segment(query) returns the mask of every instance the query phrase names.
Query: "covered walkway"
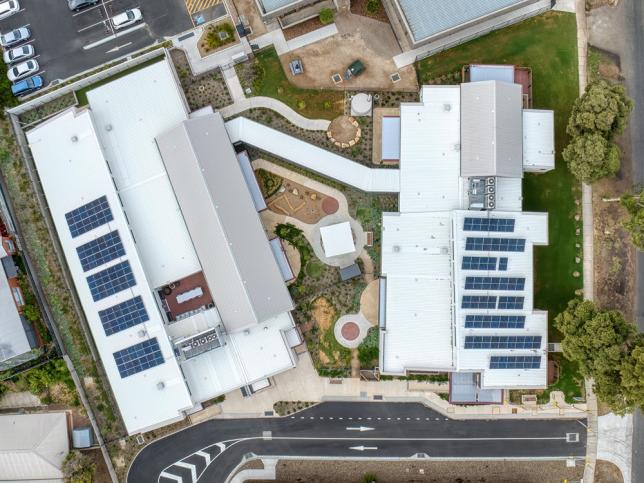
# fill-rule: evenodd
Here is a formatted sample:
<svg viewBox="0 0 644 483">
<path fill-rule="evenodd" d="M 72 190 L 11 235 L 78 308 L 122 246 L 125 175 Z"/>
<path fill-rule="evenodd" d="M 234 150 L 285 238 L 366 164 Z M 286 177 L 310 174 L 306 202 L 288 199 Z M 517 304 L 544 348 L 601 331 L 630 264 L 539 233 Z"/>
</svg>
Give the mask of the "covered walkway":
<svg viewBox="0 0 644 483">
<path fill-rule="evenodd" d="M 378 192 L 397 193 L 400 188 L 399 169 L 369 168 L 351 160 L 256 122 L 243 117 L 239 117 L 226 122 L 226 128 L 232 143 L 243 142 L 250 145 L 284 159 L 292 163 L 366 192 Z"/>
</svg>

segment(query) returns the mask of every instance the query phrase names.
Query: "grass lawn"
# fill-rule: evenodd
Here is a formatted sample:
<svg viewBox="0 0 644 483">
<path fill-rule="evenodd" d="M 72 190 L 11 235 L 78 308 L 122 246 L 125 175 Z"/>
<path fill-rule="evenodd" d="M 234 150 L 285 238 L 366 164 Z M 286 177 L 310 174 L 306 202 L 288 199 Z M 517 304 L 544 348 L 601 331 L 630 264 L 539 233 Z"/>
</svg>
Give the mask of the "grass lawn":
<svg viewBox="0 0 644 483">
<path fill-rule="evenodd" d="M 549 341 L 561 340 L 561 335 L 552 325 L 555 316 L 565 308 L 567 301 L 575 296 L 575 290 L 582 288 L 582 278 L 573 278 L 572 273 L 576 271 L 582 272 L 582 265 L 575 263 L 575 257 L 582 252 L 574 246 L 582 241 L 581 236 L 576 236 L 576 228 L 582 226 L 574 220 L 576 208 L 575 198 L 580 196 L 580 187 L 569 172 L 561 156 L 561 151 L 568 141 L 565 129 L 573 102 L 578 96 L 578 76 L 576 42 L 576 22 L 574 14 L 554 12 L 549 12 L 494 32 L 452 49 L 420 61 L 417 65 L 418 75 L 421 82 L 460 70 L 463 65 L 474 63 L 511 64 L 532 68 L 533 78 L 533 107 L 555 110 L 556 169 L 546 174 L 525 176 L 523 190 L 525 211 L 549 212 L 549 246 L 535 248 L 535 292 L 534 307 L 549 310 Z M 564 362 L 562 371 L 562 381 L 574 381 L 575 368 Z"/>
<path fill-rule="evenodd" d="M 559 390 L 564 393 L 566 402 L 571 404 L 575 402 L 575 397 L 581 397 L 582 376 L 578 373 L 578 368 L 575 362 L 568 361 L 564 356 L 556 357 L 559 364 L 560 376 L 558 380 L 546 389 L 543 393 L 538 396 L 538 400 L 539 404 L 544 404 L 548 402 L 550 398 L 550 392 Z"/>
<path fill-rule="evenodd" d="M 255 54 L 255 68 L 256 76 L 252 87 L 254 95 L 271 97 L 280 100 L 299 113 L 308 118 L 315 119 L 332 119 L 343 113 L 344 94 L 339 91 L 307 89 L 302 89 L 294 86 L 288 80 L 278 56 L 274 48 L 268 48 Z M 240 79 L 245 78 L 241 74 Z"/>
</svg>

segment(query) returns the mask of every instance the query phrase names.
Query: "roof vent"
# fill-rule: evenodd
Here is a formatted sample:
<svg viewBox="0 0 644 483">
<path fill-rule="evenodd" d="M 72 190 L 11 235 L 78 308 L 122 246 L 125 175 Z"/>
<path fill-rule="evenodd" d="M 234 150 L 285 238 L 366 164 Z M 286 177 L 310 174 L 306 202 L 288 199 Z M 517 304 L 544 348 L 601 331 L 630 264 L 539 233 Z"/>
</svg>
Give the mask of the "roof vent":
<svg viewBox="0 0 644 483">
<path fill-rule="evenodd" d="M 78 136 L 74 135 L 71 138 L 71 142 L 75 143 L 78 142 L 79 139 Z"/>
<path fill-rule="evenodd" d="M 447 103 L 445 105 L 444 103 L 443 109 L 444 107 L 444 111 L 449 111 L 447 112 L 451 111 L 452 106 L 450 105 L 452 104 Z"/>
<path fill-rule="evenodd" d="M 456 143 L 455 145 L 454 143 L 454 151 L 460 152 L 461 148 L 461 144 L 460 143 Z"/>
<path fill-rule="evenodd" d="M 105 127 L 105 130 L 109 132 L 110 131 L 112 131 L 113 127 L 111 124 L 107 124 Z"/>
<path fill-rule="evenodd" d="M 138 331 L 138 336 L 141 338 L 145 337 L 147 335 L 147 331 L 143 329 L 142 329 Z"/>
<path fill-rule="evenodd" d="M 160 391 L 165 389 L 165 383 L 161 381 L 162 382 L 158 382 L 156 387 L 157 387 L 158 391 L 159 389 Z"/>
<path fill-rule="evenodd" d="M 396 253 L 400 252 L 400 246 L 398 245 L 393 245 L 392 249 L 394 253 Z"/>
</svg>

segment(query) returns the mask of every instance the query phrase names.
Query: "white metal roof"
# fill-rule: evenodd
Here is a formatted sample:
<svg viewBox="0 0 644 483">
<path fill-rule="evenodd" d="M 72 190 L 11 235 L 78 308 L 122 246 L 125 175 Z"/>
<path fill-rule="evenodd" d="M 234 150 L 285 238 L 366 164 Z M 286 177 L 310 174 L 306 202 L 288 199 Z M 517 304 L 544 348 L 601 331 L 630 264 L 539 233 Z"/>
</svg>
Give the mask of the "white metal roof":
<svg viewBox="0 0 644 483">
<path fill-rule="evenodd" d="M 12 482 L 63 481 L 62 465 L 70 449 L 66 412 L 44 412 L 31 414 L 12 414 L 0 415 L 0 472 L 0 480 Z"/>
<path fill-rule="evenodd" d="M 445 370 L 454 368 L 453 331 L 453 316 L 452 312 L 453 298 L 451 252 L 451 214 L 447 213 L 383 213 L 382 252 L 382 273 L 386 278 L 386 329 L 383 334 L 384 342 L 381 371 L 387 373 L 402 374 L 408 369 Z"/>
<path fill-rule="evenodd" d="M 320 228 L 320 232 L 325 254 L 327 257 L 331 257 L 354 252 L 356 250 L 350 223 L 348 222 L 344 222 L 326 226 Z"/>
<path fill-rule="evenodd" d="M 89 91 L 87 95 L 97 128 L 97 132 L 138 246 L 146 273 L 153 288 L 160 287 L 201 269 L 155 142 L 155 136 L 170 129 L 188 117 L 179 89 L 176 85 L 167 58 Z"/>
<path fill-rule="evenodd" d="M 469 66 L 469 81 L 474 82 L 490 80 L 496 80 L 514 84 L 514 77 L 515 69 L 513 65 L 501 65 L 479 64 L 474 64 Z"/>
<path fill-rule="evenodd" d="M 12 292 L 7 279 L 0 266 L 0 363 L 17 356 L 29 352 L 31 348 L 23 327 L 21 318 L 18 312 Z"/>
<path fill-rule="evenodd" d="M 399 208 L 401 212 L 441 211 L 460 208 L 461 193 L 459 176 L 460 168 L 460 142 L 461 133 L 460 110 L 460 86 L 423 86 L 421 93 L 421 103 L 401 103 L 400 191 Z"/>
<path fill-rule="evenodd" d="M 225 123 L 232 143 L 241 141 L 262 150 L 273 154 L 295 164 L 311 170 L 350 186 L 369 192 L 398 192 L 400 188 L 399 171 L 395 169 L 380 169 L 370 168 L 294 137 L 243 117 L 238 117 Z"/>
<path fill-rule="evenodd" d="M 554 112 L 550 110 L 523 109 L 523 165 L 524 169 L 529 170 L 532 168 L 540 168 L 544 170 L 554 169 L 555 163 L 554 117 Z"/>
<path fill-rule="evenodd" d="M 91 111 L 71 108 L 27 132 L 27 137 L 62 248 L 80 300 L 113 392 L 128 432 L 133 433 L 168 422 L 180 416 L 182 411 L 193 406 L 163 326 L 163 322 L 144 271 L 135 242 L 132 236 L 98 139 Z M 129 261 L 137 285 L 94 303 L 86 278 L 89 274 L 105 269 L 105 265 L 87 272 L 83 271 L 75 248 L 113 230 L 118 230 L 126 255 L 109 263 L 113 265 L 125 259 Z M 120 376 L 112 353 L 152 338 L 157 338 L 165 363 L 156 366 L 125 378 Z M 141 296 L 149 317 L 147 322 L 107 336 L 98 315 L 98 311 L 129 299 L 136 295 Z M 115 220 L 72 239 L 64 214 L 102 196 L 106 196 Z M 158 389 L 162 381 L 165 387 Z"/>
</svg>

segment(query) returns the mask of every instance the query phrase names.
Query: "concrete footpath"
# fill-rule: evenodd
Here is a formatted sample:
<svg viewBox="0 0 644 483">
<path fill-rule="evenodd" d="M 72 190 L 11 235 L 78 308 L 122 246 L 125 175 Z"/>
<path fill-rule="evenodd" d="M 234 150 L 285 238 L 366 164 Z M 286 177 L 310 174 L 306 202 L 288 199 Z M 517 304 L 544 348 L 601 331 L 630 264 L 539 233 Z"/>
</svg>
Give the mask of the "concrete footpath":
<svg viewBox="0 0 644 483">
<path fill-rule="evenodd" d="M 419 402 L 453 419 L 528 418 L 586 418 L 586 408 L 585 404 L 567 405 L 560 396 L 554 397 L 548 404 L 535 406 L 526 406 L 507 404 L 460 406 L 455 406 L 440 397 L 438 392 L 447 393 L 447 383 L 399 380 L 387 381 L 367 381 L 356 378 L 331 379 L 319 377 L 308 353 L 300 354 L 297 367 L 274 377 L 272 386 L 255 394 L 249 398 L 244 398 L 239 391 L 234 391 L 226 395 L 225 402 L 191 415 L 191 422 L 196 423 L 215 418 L 234 418 L 261 417 L 273 415 L 273 405 L 279 401 L 306 401 L 310 402 L 333 401 L 373 401 L 396 402 Z"/>
</svg>

